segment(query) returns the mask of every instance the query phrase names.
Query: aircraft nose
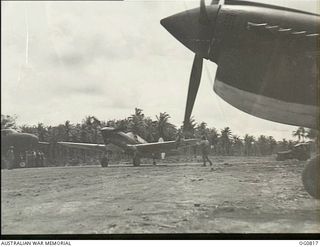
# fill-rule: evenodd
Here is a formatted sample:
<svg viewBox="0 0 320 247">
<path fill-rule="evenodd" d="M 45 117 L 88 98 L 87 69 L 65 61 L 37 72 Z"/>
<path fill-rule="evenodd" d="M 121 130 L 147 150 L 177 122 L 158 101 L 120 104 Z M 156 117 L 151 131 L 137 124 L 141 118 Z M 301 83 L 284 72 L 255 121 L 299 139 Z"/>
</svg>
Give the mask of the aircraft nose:
<svg viewBox="0 0 320 247">
<path fill-rule="evenodd" d="M 200 7 L 192 10 L 187 11 L 176 14 L 163 19 L 160 22 L 162 26 L 178 40 L 188 48 L 197 54 L 204 58 L 208 58 L 211 41 L 213 37 L 214 26 L 213 21 L 213 13 L 208 13 L 208 18 L 207 22 L 201 21 L 200 12 Z"/>
</svg>

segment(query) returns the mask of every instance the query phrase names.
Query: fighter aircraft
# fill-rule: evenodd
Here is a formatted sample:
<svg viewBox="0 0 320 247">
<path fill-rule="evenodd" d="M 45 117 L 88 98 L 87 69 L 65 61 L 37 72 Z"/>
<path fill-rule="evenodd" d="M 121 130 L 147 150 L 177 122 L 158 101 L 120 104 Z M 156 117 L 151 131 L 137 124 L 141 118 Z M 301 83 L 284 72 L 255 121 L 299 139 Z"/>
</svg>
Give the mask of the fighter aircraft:
<svg viewBox="0 0 320 247">
<path fill-rule="evenodd" d="M 298 126 L 319 129 L 319 60 L 320 48 L 319 44 L 320 30 L 320 15 L 295 9 L 247 1 L 225 0 L 225 2 L 213 0 L 210 6 L 206 6 L 205 1 L 201 0 L 200 7 L 179 13 L 161 20 L 161 24 L 178 40 L 195 54 L 193 66 L 191 71 L 184 122 L 188 123 L 190 118 L 201 78 L 203 59 L 210 60 L 218 65 L 214 85 L 214 91 L 223 99 L 235 107 L 254 116 L 281 123 Z M 320 198 L 319 155 L 317 155 L 306 167 L 303 173 L 303 182 L 306 189 L 312 196 Z"/>
<path fill-rule="evenodd" d="M 154 166 L 156 163 L 156 155 L 179 147 L 195 145 L 197 144 L 197 139 L 183 139 L 179 136 L 176 141 L 161 141 L 157 142 L 149 143 L 139 136 L 134 134 L 131 132 L 125 133 L 118 128 L 109 127 L 105 127 L 101 129 L 102 137 L 103 135 L 104 144 L 77 143 L 69 142 L 59 142 L 57 143 L 70 148 L 77 148 L 91 150 L 95 150 L 103 152 L 107 155 L 108 153 L 108 144 L 112 144 L 117 146 L 124 150 L 124 152 L 129 154 L 133 156 L 133 166 L 140 166 L 140 157 L 152 157 Z M 102 167 L 108 166 L 108 162 L 105 160 L 101 160 Z"/>
<path fill-rule="evenodd" d="M 21 153 L 26 151 L 27 150 L 32 150 L 36 149 L 41 145 L 47 145 L 50 143 L 44 142 L 39 142 L 39 138 L 36 136 L 32 134 L 19 132 L 13 129 L 2 129 L 1 132 L 1 151 L 2 163 L 3 161 L 3 157 L 5 157 L 6 153 L 11 145 L 12 146 L 14 147 L 15 153 Z"/>
</svg>

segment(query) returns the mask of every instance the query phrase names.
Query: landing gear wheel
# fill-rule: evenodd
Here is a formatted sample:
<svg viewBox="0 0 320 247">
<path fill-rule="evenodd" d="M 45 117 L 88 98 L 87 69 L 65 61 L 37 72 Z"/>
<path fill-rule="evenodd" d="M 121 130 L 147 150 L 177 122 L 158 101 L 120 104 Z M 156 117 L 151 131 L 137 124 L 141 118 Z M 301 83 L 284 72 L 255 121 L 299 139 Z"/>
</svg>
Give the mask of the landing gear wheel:
<svg viewBox="0 0 320 247">
<path fill-rule="evenodd" d="M 310 152 L 309 154 L 306 150 L 305 152 L 301 152 L 297 154 L 297 159 L 300 161 L 305 161 L 309 159 L 310 157 Z"/>
<path fill-rule="evenodd" d="M 320 155 L 317 155 L 317 156 L 309 161 L 304 170 L 302 176 L 302 180 L 305 190 L 313 197 L 320 200 Z"/>
<path fill-rule="evenodd" d="M 19 167 L 21 168 L 25 168 L 26 167 L 26 163 L 23 161 L 19 163 Z"/>
</svg>

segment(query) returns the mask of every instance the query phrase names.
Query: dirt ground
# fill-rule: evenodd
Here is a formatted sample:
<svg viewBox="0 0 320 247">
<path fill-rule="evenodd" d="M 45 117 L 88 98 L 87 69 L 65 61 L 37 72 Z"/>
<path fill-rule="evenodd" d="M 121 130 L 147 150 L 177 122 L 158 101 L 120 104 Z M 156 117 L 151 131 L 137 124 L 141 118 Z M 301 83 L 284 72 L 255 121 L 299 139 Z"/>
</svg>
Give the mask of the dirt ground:
<svg viewBox="0 0 320 247">
<path fill-rule="evenodd" d="M 276 162 L 274 157 L 254 158 L 234 157 L 211 157 L 214 162 L 213 167 L 201 167 L 199 163 L 163 163 L 156 166 L 146 165 L 139 167 L 120 165 L 103 168 L 96 166 L 58 167 L 2 170 L 1 195 L 1 220 L 2 234 L 63 234 L 148 233 L 307 233 L 320 233 L 320 201 L 312 198 L 304 191 L 301 180 L 301 173 L 305 164 L 297 161 Z"/>
</svg>

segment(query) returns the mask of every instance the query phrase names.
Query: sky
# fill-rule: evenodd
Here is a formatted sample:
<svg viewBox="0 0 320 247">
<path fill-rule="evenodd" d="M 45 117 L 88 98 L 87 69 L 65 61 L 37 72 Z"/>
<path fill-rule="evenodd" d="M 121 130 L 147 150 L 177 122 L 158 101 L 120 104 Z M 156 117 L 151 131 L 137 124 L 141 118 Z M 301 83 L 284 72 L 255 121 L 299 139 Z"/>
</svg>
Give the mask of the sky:
<svg viewBox="0 0 320 247">
<path fill-rule="evenodd" d="M 1 38 L 1 114 L 18 115 L 17 123 L 33 125 L 41 122 L 47 125 L 56 125 L 69 120 L 73 123 L 80 122 L 85 116 L 93 115 L 101 120 L 120 119 L 130 116 L 136 107 L 143 109 L 144 114 L 153 118 L 161 112 L 168 112 L 171 117 L 170 121 L 177 126 L 181 126 L 184 114 L 189 78 L 194 54 L 171 36 L 160 24 L 161 19 L 176 13 L 199 6 L 199 1 L 183 0 L 147 1 L 128 0 L 124 1 L 65 2 L 25 1 L 1 1 Z M 240 111 L 222 100 L 213 90 L 213 85 L 216 67 L 214 63 L 206 61 L 198 94 L 192 115 L 198 123 L 203 121 L 219 130 L 227 126 L 231 128 L 232 132 L 242 137 L 247 133 L 257 136 L 261 134 L 274 136 L 278 140 L 283 138 L 292 139 L 292 133 L 296 127 L 263 120 Z M 267 2 L 313 12 L 319 8 L 319 1 L 300 0 L 290 1 L 273 0 Z"/>
</svg>

